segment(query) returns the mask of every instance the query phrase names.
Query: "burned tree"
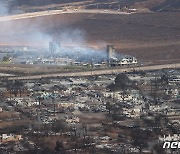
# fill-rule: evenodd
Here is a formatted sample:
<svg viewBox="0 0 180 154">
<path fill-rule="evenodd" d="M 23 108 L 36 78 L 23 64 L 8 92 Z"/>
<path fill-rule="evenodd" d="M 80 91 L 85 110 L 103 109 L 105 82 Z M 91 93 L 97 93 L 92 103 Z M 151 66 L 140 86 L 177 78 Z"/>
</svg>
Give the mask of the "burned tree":
<svg viewBox="0 0 180 154">
<path fill-rule="evenodd" d="M 24 83 L 22 81 L 18 81 L 16 80 L 13 85 L 14 89 L 13 87 L 14 91 L 17 91 L 17 94 L 19 92 L 21 98 L 22 92 L 24 89 Z"/>
<path fill-rule="evenodd" d="M 57 152 L 64 153 L 65 151 L 64 145 L 63 145 L 62 141 L 57 140 L 56 142 L 55 151 Z"/>
<path fill-rule="evenodd" d="M 10 96 L 10 100 L 12 98 L 12 94 L 14 94 L 16 98 L 19 92 L 20 96 L 20 98 L 24 89 L 24 83 L 21 81 L 17 81 L 17 80 L 13 82 L 11 82 L 7 81 L 6 84 L 6 88 L 8 92 L 9 90 Z"/>
</svg>

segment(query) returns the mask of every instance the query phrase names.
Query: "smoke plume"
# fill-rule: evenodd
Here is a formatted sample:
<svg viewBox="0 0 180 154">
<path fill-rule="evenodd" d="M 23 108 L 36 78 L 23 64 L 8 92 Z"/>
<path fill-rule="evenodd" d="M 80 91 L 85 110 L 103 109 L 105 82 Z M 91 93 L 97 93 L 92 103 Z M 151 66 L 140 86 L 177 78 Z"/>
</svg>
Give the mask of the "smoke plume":
<svg viewBox="0 0 180 154">
<path fill-rule="evenodd" d="M 105 53 L 101 50 L 90 47 L 88 47 L 87 34 L 85 33 L 87 32 L 82 29 L 74 27 L 68 27 L 62 26 L 54 31 L 52 31 L 54 23 L 54 20 L 51 20 L 51 21 L 47 23 L 47 18 L 38 18 L 26 19 L 11 21 L 0 21 L 0 45 L 15 46 L 28 46 L 37 47 L 41 46 L 45 47 L 47 52 L 48 52 L 48 48 L 49 42 L 54 41 L 58 42 L 60 45 L 60 47 L 56 56 L 58 55 L 66 57 L 73 58 L 79 61 L 83 61 L 85 58 L 89 63 L 90 61 L 94 62 L 98 60 L 102 60 L 105 56 Z M 0 13 L 3 13 L 4 15 L 8 13 L 8 9 L 5 5 L 0 3 Z M 50 24 L 45 26 L 44 25 L 45 23 Z M 63 21 L 61 21 L 63 26 Z M 33 54 L 38 54 L 37 52 Z M 100 43 L 103 44 L 105 43 Z"/>
</svg>

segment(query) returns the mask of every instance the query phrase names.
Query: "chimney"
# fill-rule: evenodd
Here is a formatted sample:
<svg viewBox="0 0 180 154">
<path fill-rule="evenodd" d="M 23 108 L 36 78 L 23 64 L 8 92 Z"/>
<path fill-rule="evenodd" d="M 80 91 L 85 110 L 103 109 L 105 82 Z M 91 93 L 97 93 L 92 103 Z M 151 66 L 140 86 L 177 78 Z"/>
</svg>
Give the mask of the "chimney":
<svg viewBox="0 0 180 154">
<path fill-rule="evenodd" d="M 106 51 L 107 57 L 106 61 L 107 59 L 107 65 L 110 66 L 110 59 L 114 57 L 115 53 L 115 50 L 114 45 L 107 45 L 107 50 Z"/>
<path fill-rule="evenodd" d="M 108 59 L 113 58 L 115 53 L 114 54 L 115 50 L 114 45 L 107 45 L 107 60 L 110 60 Z"/>
<path fill-rule="evenodd" d="M 54 42 L 49 42 L 49 51 L 51 55 L 53 55 L 58 52 L 58 50 L 60 46 L 57 42 L 53 41 Z"/>
</svg>

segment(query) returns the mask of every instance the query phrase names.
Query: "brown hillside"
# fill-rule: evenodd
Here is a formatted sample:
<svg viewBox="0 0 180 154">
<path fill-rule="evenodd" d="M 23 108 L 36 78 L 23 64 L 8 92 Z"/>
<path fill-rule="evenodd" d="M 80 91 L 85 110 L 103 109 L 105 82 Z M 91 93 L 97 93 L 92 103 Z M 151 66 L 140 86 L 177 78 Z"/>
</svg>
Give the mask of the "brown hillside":
<svg viewBox="0 0 180 154">
<path fill-rule="evenodd" d="M 85 41 L 92 46 L 101 47 L 105 47 L 109 43 L 115 44 L 118 51 L 127 54 L 133 55 L 142 60 L 155 60 L 176 61 L 180 59 L 180 30 L 179 26 L 180 20 L 180 13 L 148 13 L 146 14 L 119 15 L 101 14 L 70 14 L 58 15 L 18 21 L 14 23 L 9 24 L 5 23 L 0 25 L 1 38 L 1 43 L 9 43 L 30 45 L 34 44 L 39 45 L 48 45 L 49 39 L 44 39 L 46 35 L 52 38 L 56 38 L 60 41 L 66 42 L 66 39 L 62 39 L 62 37 L 58 37 L 65 31 L 68 31 L 70 28 L 70 34 L 67 36 L 73 40 L 76 40 L 76 36 L 71 37 L 71 33 L 73 33 L 73 29 L 77 29 L 83 31 Z M 36 36 L 37 32 L 43 33 L 42 37 Z"/>
</svg>

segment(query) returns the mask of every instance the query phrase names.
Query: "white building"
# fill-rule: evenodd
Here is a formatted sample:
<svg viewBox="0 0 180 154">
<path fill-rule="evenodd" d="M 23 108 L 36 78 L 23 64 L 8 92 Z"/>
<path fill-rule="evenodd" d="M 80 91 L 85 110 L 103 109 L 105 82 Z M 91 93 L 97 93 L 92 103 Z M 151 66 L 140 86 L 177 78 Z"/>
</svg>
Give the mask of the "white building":
<svg viewBox="0 0 180 154">
<path fill-rule="evenodd" d="M 133 65 L 137 64 L 137 59 L 134 57 L 124 57 L 122 58 L 111 58 L 110 61 L 110 65 L 113 66 L 118 66 L 129 65 Z"/>
</svg>

